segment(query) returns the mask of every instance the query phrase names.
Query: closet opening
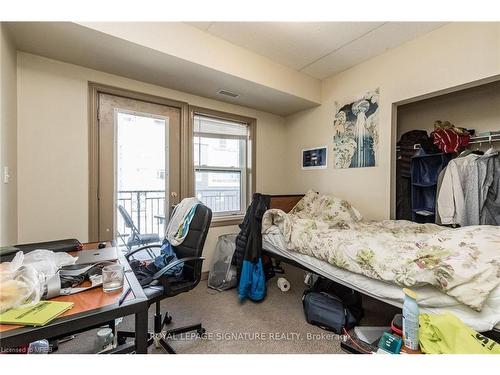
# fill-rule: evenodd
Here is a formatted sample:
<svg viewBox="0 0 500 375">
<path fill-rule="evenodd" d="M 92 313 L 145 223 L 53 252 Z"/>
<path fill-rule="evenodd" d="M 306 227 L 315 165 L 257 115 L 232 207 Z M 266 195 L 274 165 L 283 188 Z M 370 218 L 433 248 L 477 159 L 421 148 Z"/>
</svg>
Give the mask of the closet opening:
<svg viewBox="0 0 500 375">
<path fill-rule="evenodd" d="M 408 220 L 421 223 L 435 223 L 454 226 L 481 224 L 500 224 L 492 222 L 500 218 L 483 217 L 489 213 L 481 212 L 488 192 L 492 185 L 492 177 L 498 181 L 500 174 L 500 161 L 494 162 L 500 152 L 500 77 L 492 77 L 487 79 L 414 98 L 393 104 L 392 128 L 391 193 L 391 218 Z M 446 169 L 458 170 L 459 175 L 449 173 Z M 471 209 L 474 205 L 472 202 L 480 202 L 478 209 Z M 445 184 L 442 190 L 443 178 Z M 447 206 L 451 201 L 452 207 Z"/>
</svg>

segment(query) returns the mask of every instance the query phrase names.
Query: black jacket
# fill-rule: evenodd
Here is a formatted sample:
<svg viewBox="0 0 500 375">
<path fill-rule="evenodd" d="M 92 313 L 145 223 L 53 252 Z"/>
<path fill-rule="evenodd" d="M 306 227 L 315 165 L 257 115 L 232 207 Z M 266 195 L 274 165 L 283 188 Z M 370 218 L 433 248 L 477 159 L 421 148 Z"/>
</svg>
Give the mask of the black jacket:
<svg viewBox="0 0 500 375">
<path fill-rule="evenodd" d="M 239 225 L 240 229 L 240 232 L 236 238 L 236 247 L 232 262 L 237 268 L 238 281 L 239 280 L 242 264 L 244 259 L 251 261 L 255 261 L 261 256 L 262 244 L 262 236 L 261 232 L 262 220 L 263 215 L 270 205 L 270 196 L 258 193 L 254 193 L 251 204 L 248 208 L 244 218 L 243 223 Z"/>
</svg>

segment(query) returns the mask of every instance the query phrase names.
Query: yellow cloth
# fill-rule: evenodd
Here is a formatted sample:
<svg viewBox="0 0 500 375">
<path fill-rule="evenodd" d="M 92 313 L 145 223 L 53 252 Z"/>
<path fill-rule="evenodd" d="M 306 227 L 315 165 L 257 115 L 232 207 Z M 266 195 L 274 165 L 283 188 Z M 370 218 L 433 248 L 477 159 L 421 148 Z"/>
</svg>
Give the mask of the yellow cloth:
<svg viewBox="0 0 500 375">
<path fill-rule="evenodd" d="M 419 314 L 419 341 L 422 352 L 432 354 L 500 354 L 500 345 L 493 340 L 486 337 L 478 333 L 467 326 L 458 318 L 452 314 L 448 312 L 439 315 L 429 314 Z"/>
</svg>

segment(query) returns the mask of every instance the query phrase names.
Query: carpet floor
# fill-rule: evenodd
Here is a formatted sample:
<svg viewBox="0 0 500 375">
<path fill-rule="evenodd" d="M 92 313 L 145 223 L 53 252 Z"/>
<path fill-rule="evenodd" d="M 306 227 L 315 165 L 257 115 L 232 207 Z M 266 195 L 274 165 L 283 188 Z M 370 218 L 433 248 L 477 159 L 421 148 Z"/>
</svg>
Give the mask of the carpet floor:
<svg viewBox="0 0 500 375">
<path fill-rule="evenodd" d="M 238 300 L 236 289 L 220 292 L 208 288 L 206 280 L 201 282 L 193 291 L 161 301 L 162 312 L 169 311 L 173 319 L 168 329 L 201 322 L 207 331 L 206 337 L 202 338 L 189 334 L 169 341 L 174 349 L 180 353 L 216 354 L 249 353 L 342 353 L 338 336 L 307 323 L 304 317 L 301 299 L 305 287 L 303 282 L 305 273 L 295 267 L 284 265 L 286 278 L 291 282 L 291 289 L 285 293 L 280 291 L 276 283 L 276 277 L 268 282 L 268 294 L 264 301 L 257 303 L 248 301 L 241 304 Z M 386 326 L 400 309 L 363 296 L 363 306 L 366 313 L 360 325 L 377 326 Z M 77 335 L 74 339 L 60 344 L 57 353 L 93 353 L 96 329 Z M 118 329 L 133 331 L 134 325 L 133 316 L 128 316 L 118 325 Z M 149 313 L 149 323 L 152 327 L 155 306 L 151 306 Z M 151 346 L 149 353 L 164 353 L 163 349 L 157 349 Z"/>
</svg>

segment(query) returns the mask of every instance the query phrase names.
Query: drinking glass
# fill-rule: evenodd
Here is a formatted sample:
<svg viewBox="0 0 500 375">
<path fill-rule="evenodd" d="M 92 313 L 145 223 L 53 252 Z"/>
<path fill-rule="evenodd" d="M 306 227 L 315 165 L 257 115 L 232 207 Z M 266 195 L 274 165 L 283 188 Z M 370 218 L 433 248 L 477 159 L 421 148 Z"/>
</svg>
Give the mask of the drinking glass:
<svg viewBox="0 0 500 375">
<path fill-rule="evenodd" d="M 114 264 L 103 267 L 102 272 L 102 281 L 103 291 L 107 293 L 112 292 L 119 290 L 123 288 L 124 280 L 124 269 L 122 265 L 118 264 Z"/>
</svg>

